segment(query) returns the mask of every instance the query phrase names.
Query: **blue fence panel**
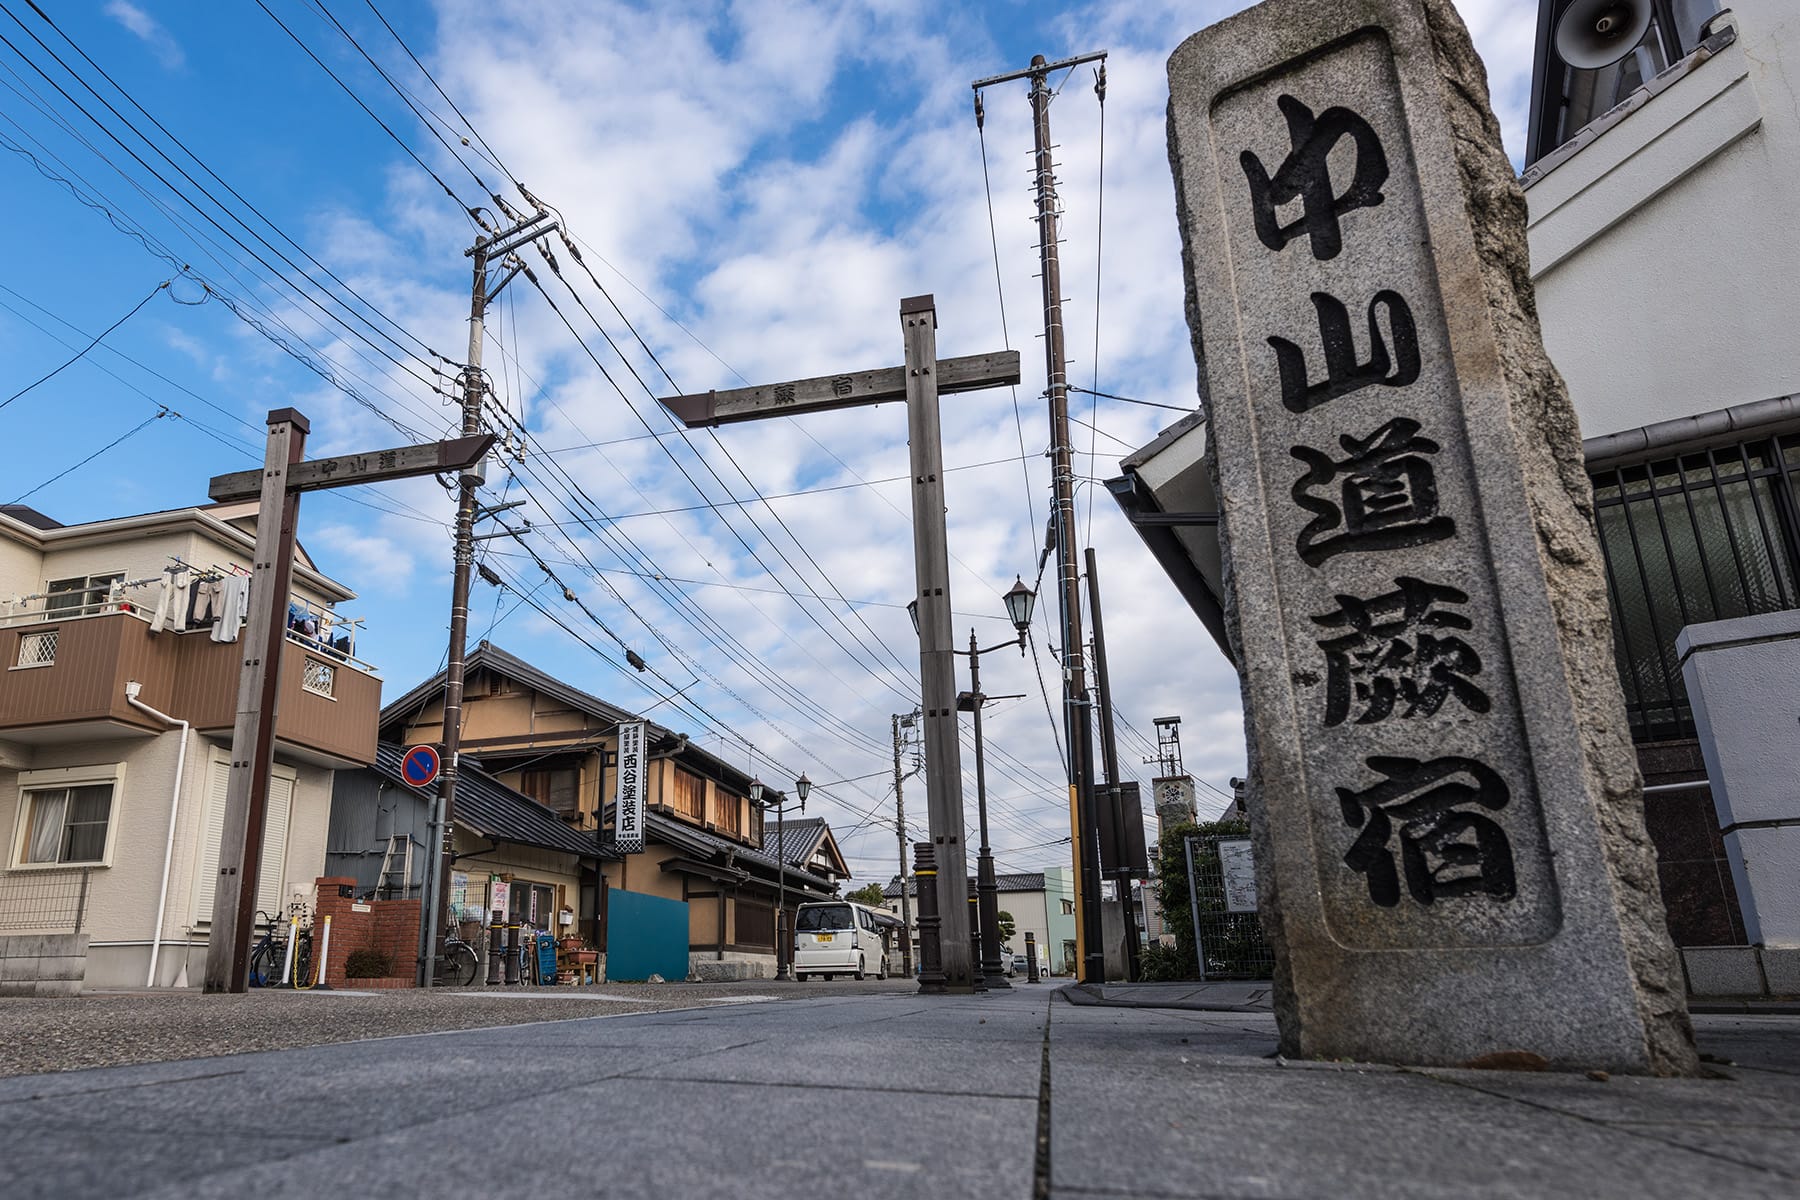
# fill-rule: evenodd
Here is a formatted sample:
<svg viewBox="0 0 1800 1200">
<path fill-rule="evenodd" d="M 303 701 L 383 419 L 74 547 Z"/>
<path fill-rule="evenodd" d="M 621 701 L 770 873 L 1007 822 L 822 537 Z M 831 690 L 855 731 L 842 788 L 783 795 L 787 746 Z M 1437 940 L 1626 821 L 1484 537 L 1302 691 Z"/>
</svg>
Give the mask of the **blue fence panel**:
<svg viewBox="0 0 1800 1200">
<path fill-rule="evenodd" d="M 687 903 L 610 888 L 607 894 L 607 936 L 606 977 L 609 982 L 643 981 L 654 973 L 669 981 L 680 981 L 688 976 L 689 916 Z"/>
</svg>

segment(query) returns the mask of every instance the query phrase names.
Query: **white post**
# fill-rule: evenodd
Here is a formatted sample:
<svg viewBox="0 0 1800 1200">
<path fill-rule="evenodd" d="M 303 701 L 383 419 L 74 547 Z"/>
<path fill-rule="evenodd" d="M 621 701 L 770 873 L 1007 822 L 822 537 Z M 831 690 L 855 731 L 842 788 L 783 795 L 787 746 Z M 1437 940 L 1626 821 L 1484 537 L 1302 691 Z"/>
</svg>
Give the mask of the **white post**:
<svg viewBox="0 0 1800 1200">
<path fill-rule="evenodd" d="M 330 945 L 331 925 L 331 915 L 325 915 L 323 919 L 323 928 L 316 980 L 315 986 L 329 989 L 326 980 L 327 963 Z"/>
<path fill-rule="evenodd" d="M 289 984 L 294 961 L 295 948 L 297 941 L 299 921 L 297 917 L 290 917 L 290 928 L 284 951 L 284 961 L 280 983 L 281 987 Z"/>
</svg>

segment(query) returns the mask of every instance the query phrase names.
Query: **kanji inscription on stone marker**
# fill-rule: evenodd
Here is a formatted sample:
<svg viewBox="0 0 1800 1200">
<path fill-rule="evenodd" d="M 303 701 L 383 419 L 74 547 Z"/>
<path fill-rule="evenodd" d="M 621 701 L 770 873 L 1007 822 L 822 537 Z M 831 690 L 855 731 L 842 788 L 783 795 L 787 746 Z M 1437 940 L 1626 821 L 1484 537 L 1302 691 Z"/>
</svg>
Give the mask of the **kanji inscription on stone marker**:
<svg viewBox="0 0 1800 1200">
<path fill-rule="evenodd" d="M 1228 618 L 1243 680 L 1258 874 L 1278 960 L 1277 1013 L 1288 1053 L 1454 1063 L 1497 1049 L 1528 1048 L 1559 1064 L 1681 1071 L 1695 1062 L 1675 972 L 1639 814 L 1616 809 L 1635 784 L 1585 483 L 1571 406 L 1542 350 L 1524 270 L 1524 207 L 1484 96 L 1480 64 L 1450 0 L 1270 0 L 1190 39 L 1171 59 L 1170 142 L 1189 277 L 1188 307 L 1201 374 L 1229 588 Z"/>
</svg>

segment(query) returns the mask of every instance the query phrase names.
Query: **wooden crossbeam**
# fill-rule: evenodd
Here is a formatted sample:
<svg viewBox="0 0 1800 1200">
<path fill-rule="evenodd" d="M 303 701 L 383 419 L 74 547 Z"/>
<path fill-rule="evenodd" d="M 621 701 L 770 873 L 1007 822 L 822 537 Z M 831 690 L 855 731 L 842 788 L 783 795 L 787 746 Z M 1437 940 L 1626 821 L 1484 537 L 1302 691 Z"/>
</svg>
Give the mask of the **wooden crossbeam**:
<svg viewBox="0 0 1800 1200">
<path fill-rule="evenodd" d="M 659 398 L 660 403 L 691 429 L 769 417 L 785 413 L 814 412 L 900 401 L 906 398 L 906 367 L 897 366 L 737 389 Z M 938 394 L 973 391 L 1020 382 L 1020 357 L 1018 351 L 1005 351 L 936 360 Z"/>
<path fill-rule="evenodd" d="M 489 433 L 444 441 L 297 463 L 288 469 L 286 490 L 292 493 L 391 480 L 460 469 L 477 463 L 497 440 Z M 209 482 L 209 495 L 216 503 L 255 498 L 261 493 L 264 472 L 258 469 L 215 476 Z"/>
</svg>

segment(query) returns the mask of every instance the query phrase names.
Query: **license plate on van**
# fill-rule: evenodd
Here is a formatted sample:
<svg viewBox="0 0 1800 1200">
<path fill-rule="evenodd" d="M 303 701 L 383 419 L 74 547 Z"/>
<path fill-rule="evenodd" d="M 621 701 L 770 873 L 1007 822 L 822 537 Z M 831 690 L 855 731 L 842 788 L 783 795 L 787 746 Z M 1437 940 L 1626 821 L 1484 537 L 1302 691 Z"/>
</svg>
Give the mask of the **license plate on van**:
<svg viewBox="0 0 1800 1200">
<path fill-rule="evenodd" d="M 816 935 L 816 941 L 821 944 L 827 944 L 832 942 L 834 935 L 829 933 L 821 933 Z"/>
</svg>

